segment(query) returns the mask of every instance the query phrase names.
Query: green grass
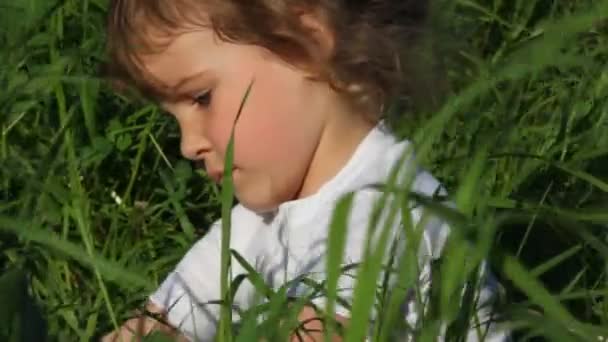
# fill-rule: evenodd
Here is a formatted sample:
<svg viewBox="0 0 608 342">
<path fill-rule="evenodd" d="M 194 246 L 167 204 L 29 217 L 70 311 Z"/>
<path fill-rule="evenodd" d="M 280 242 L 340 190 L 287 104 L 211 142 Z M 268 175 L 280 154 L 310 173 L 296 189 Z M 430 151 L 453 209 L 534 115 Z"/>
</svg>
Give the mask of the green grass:
<svg viewBox="0 0 608 342">
<path fill-rule="evenodd" d="M 460 340 L 467 329 L 474 299 L 466 294 L 462 305 L 458 302 L 464 283 L 473 289 L 480 260 L 487 259 L 506 290 L 499 308 L 514 328 L 518 339 L 597 340 L 597 336 L 608 336 L 607 270 L 608 258 L 608 77 L 608 0 L 442 0 L 435 18 L 440 29 L 429 35 L 429 45 L 437 50 L 446 73 L 448 94 L 437 110 L 408 114 L 396 124 L 398 133 L 415 141 L 417 158 L 446 185 L 460 211 L 456 212 L 429 200 L 389 186 L 390 192 L 400 194 L 392 210 L 408 217 L 407 203 L 412 199 L 427 204 L 428 214 L 440 215 L 451 223 L 453 231 L 442 262 L 437 264 L 437 285 L 431 289 L 431 307 L 416 327 L 405 327 L 399 318 L 399 304 L 417 276 L 413 251 L 419 239 L 416 229 L 405 220 L 409 247 L 403 255 L 394 255 L 393 266 L 399 285 L 393 292 L 378 291 L 376 284 L 389 282 L 381 263 L 391 242 L 381 238 L 385 248 L 368 248 L 352 305 L 354 327 L 343 332 L 348 340 L 359 340 L 369 329 L 368 317 L 375 304 L 379 319 L 372 328 L 374 341 L 392 340 L 393 333 L 407 329 L 424 342 L 437 333 L 440 322 L 447 322 L 449 340 Z M 226 213 L 232 202 L 229 185 L 219 193 L 204 176 L 179 157 L 177 126 L 155 107 L 116 96 L 96 75 L 103 55 L 106 0 L 0 0 L 0 222 L 0 340 L 17 341 L 21 337 L 34 341 L 88 341 L 100 336 L 131 315 L 213 221 Z M 296 326 L 295 315 L 308 298 L 287 304 L 286 285 L 280 289 L 268 289 L 252 270 L 248 276 L 269 302 L 246 312 L 238 330 L 226 323 L 231 312 L 224 310 L 220 340 L 250 341 L 262 337 L 279 341 Z M 331 309 L 340 299 L 335 292 L 344 240 L 343 235 L 350 198 L 346 198 L 338 207 L 333 218 L 326 283 L 302 279 L 329 299 Z M 227 302 L 238 283 L 224 280 L 222 289 Z M 222 264 L 226 266 L 231 253 L 224 247 Z M 247 262 L 232 252 L 232 262 Z M 336 324 L 327 324 L 333 332 L 343 330 Z"/>
</svg>

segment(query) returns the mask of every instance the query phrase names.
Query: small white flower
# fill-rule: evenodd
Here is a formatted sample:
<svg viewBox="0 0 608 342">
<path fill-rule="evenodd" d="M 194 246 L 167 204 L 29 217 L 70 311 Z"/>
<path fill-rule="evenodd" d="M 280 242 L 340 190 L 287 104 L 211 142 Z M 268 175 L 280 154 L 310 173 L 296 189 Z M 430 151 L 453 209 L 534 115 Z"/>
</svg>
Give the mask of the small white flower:
<svg viewBox="0 0 608 342">
<path fill-rule="evenodd" d="M 122 200 L 115 191 L 112 191 L 111 194 L 111 196 L 118 205 L 122 205 L 123 201 Z"/>
</svg>

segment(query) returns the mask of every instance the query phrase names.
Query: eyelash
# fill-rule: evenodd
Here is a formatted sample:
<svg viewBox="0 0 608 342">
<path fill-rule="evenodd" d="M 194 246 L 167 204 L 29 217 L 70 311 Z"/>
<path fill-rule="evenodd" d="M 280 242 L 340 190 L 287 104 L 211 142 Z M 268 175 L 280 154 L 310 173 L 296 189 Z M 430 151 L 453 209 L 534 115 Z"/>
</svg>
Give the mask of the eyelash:
<svg viewBox="0 0 608 342">
<path fill-rule="evenodd" d="M 198 105 L 203 107 L 207 107 L 211 104 L 212 96 L 211 91 L 207 91 L 203 93 L 194 97 L 193 102 Z"/>
</svg>

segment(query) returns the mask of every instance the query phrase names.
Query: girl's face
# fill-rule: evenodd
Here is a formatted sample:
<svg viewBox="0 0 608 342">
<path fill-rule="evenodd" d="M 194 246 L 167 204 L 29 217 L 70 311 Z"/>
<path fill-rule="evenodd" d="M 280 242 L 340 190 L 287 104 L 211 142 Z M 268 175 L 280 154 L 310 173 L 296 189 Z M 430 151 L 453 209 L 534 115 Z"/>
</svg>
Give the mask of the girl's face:
<svg viewBox="0 0 608 342">
<path fill-rule="evenodd" d="M 175 100 L 165 101 L 161 105 L 177 119 L 181 132 L 181 152 L 187 158 L 197 162 L 203 162 L 210 177 L 219 182 L 223 172 L 226 149 L 239 107 L 250 84 L 252 88 L 235 127 L 235 141 L 233 179 L 237 198 L 245 207 L 258 212 L 272 211 L 280 204 L 315 192 L 331 175 L 322 170 L 333 157 L 342 160 L 336 150 L 349 151 L 346 146 L 333 146 L 339 141 L 336 130 L 328 130 L 339 113 L 346 112 L 339 96 L 325 83 L 309 80 L 306 73 L 288 64 L 261 47 L 229 43 L 219 40 L 208 28 L 175 36 L 166 50 L 157 54 L 142 56 L 143 66 L 156 79 L 180 95 Z M 346 145 L 353 143 L 352 139 L 344 139 Z"/>
</svg>

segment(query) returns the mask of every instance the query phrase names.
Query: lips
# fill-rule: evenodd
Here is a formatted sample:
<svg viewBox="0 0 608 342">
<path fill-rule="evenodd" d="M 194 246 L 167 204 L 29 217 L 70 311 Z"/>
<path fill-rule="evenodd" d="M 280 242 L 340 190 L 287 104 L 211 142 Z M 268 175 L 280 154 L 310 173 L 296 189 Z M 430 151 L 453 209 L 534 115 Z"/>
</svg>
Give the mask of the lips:
<svg viewBox="0 0 608 342">
<path fill-rule="evenodd" d="M 205 161 L 201 159 L 202 160 L 195 161 L 195 166 L 196 168 L 205 170 L 205 172 L 210 179 L 219 184 L 222 180 L 224 172 L 223 167 L 214 167 L 210 165 L 212 163 L 205 163 Z M 233 165 L 232 171 L 233 173 L 240 168 Z M 222 165 L 220 162 L 216 165 Z"/>
<path fill-rule="evenodd" d="M 210 178 L 216 183 L 220 183 L 222 179 L 223 175 L 223 170 L 211 170 L 211 169 L 207 171 L 207 172 Z"/>
<path fill-rule="evenodd" d="M 209 176 L 214 182 L 219 184 L 222 181 L 224 172 L 223 170 L 215 169 L 213 170 L 211 169 L 207 171 Z M 233 171 L 233 175 L 236 168 L 233 168 L 232 173 Z"/>
</svg>

